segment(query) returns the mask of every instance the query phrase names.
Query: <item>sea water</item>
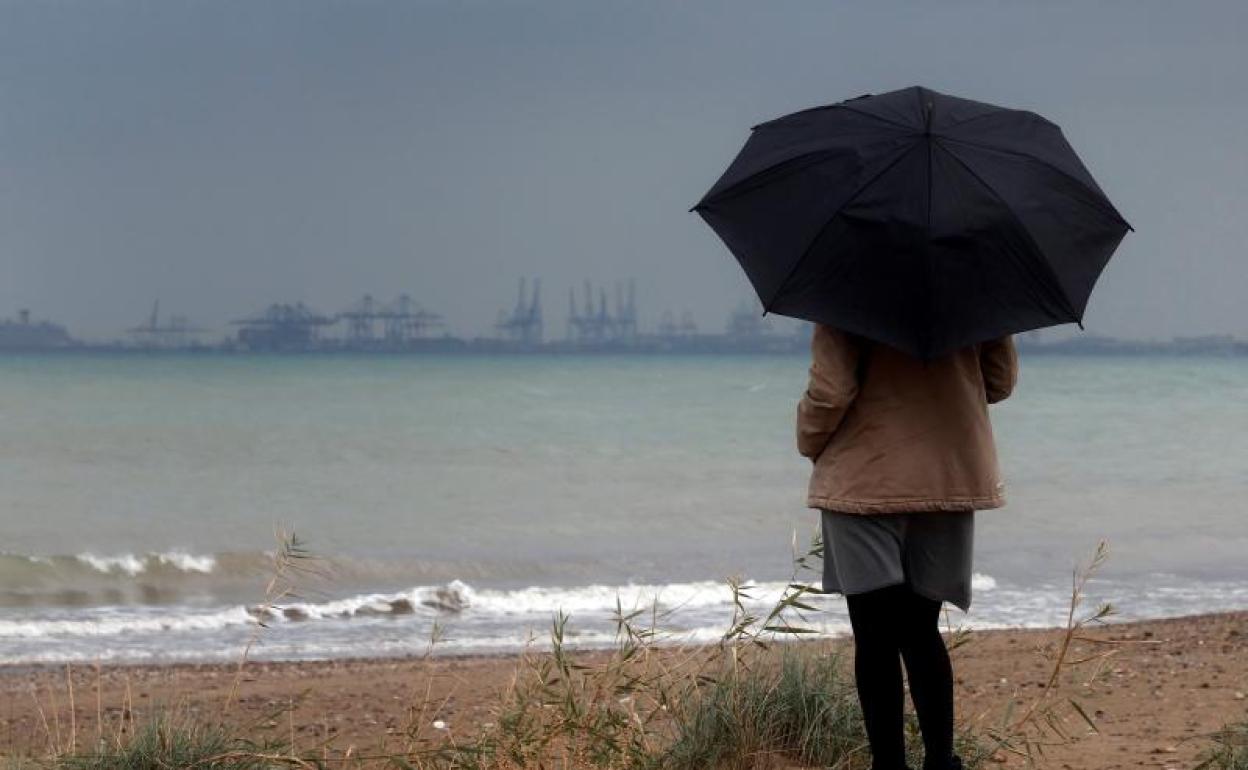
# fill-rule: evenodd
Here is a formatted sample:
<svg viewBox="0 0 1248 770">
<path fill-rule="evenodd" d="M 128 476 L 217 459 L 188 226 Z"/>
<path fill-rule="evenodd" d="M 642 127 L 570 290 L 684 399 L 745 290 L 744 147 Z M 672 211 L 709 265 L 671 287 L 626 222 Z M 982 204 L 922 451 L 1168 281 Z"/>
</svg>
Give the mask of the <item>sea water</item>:
<svg viewBox="0 0 1248 770">
<path fill-rule="evenodd" d="M 794 453 L 793 421 L 808 362 L 800 356 L 276 356 L 15 355 L 0 359 L 0 662 L 232 660 L 255 633 L 254 657 L 278 659 L 411 654 L 436 653 L 507 651 L 542 642 L 556 612 L 569 613 L 568 639 L 583 646 L 611 643 L 617 607 L 659 625 L 672 641 L 715 639 L 731 625 L 733 579 L 746 582 L 748 610 L 765 610 L 792 581 L 818 583 L 818 573 L 793 567 L 817 532 L 818 514 L 803 507 L 809 463 Z M 1011 503 L 977 515 L 974 606 L 952 621 L 972 626 L 1041 626 L 1064 622 L 1074 568 L 1105 539 L 1111 557 L 1088 586 L 1086 610 L 1110 600 L 1125 619 L 1248 608 L 1248 358 L 1025 356 L 1015 397 L 991 409 Z M 314 557 L 293 573 L 296 595 L 267 596 L 278 528 L 296 533 Z M 818 595 L 802 623 L 834 635 L 847 630 L 843 599 Z"/>
</svg>

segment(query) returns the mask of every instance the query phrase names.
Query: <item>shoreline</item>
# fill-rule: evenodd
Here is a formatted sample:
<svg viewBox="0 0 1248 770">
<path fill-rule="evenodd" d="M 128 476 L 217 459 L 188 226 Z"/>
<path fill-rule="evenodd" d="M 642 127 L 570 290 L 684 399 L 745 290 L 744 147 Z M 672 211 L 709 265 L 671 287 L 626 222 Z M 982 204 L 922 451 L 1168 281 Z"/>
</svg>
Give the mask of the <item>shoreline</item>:
<svg viewBox="0 0 1248 770">
<path fill-rule="evenodd" d="M 1085 635 L 1117 649 L 1095 683 L 1070 685 L 1101 731 L 1072 743 L 1046 749 L 1050 766 L 1075 768 L 1192 767 L 1209 734 L 1228 722 L 1248 720 L 1248 610 L 1151 620 L 1115 622 L 1089 628 Z M 249 660 L 244 668 L 233 712 L 255 737 L 292 737 L 302 747 L 324 744 L 337 750 L 394 747 L 419 703 L 437 707 L 420 719 L 444 721 L 447 734 L 462 738 L 492 720 L 492 710 L 517 669 L 522 653 L 479 652 L 454 655 L 378 657 L 366 656 L 309 661 Z M 238 669 L 236 662 L 113 663 L 95 664 L 0 664 L 0 755 L 46 751 L 51 723 L 66 731 L 72 722 L 82 736 L 94 736 L 97 705 L 106 722 L 122 713 L 128 689 L 133 712 L 140 720 L 159 704 L 181 704 L 198 713 L 224 701 Z M 953 649 L 959 724 L 983 730 L 998 722 L 1012 700 L 1019 706 L 1037 692 L 1049 669 L 1037 651 L 1060 635 L 1062 629 L 973 630 L 968 642 Z M 807 651 L 849 651 L 849 638 L 823 638 L 792 643 Z M 587 663 L 607 656 L 606 650 L 572 652 Z M 69 714 L 67 678 L 70 674 L 77 699 L 74 716 Z M 291 709 L 277 720 L 264 717 L 285 705 Z M 533 645 L 531 655 L 547 653 L 547 642 Z M 1006 756 L 1000 766 L 1015 767 L 1015 760 Z"/>
<path fill-rule="evenodd" d="M 535 642 L 528 649 L 448 650 L 421 653 L 383 654 L 301 658 L 266 658 L 249 655 L 247 665 L 274 667 L 407 664 L 425 661 L 453 661 L 471 663 L 487 663 L 516 660 L 526 654 L 540 655 L 549 649 L 549 634 L 543 633 L 535 637 Z M 139 661 L 129 660 L 99 661 L 100 669 L 119 671 L 160 670 L 179 671 L 237 667 L 238 653 L 226 657 L 200 660 L 182 659 Z M 1108 630 L 1128 626 L 1204 621 L 1243 615 L 1248 626 L 1248 609 L 1240 610 L 1219 610 L 1181 615 L 1141 618 L 1124 618 L 1114 615 L 1093 628 Z M 0 683 L 11 676 L 24 673 L 37 675 L 62 674 L 67 665 L 75 669 L 95 669 L 97 661 L 36 661 L 0 662 Z M 1055 633 L 1063 629 L 1061 625 L 993 625 L 955 624 L 955 628 L 980 636 L 1012 633 L 1027 634 Z M 777 638 L 772 642 L 777 645 L 844 644 L 851 640 L 851 632 L 847 629 L 842 633 L 820 633 L 815 639 Z M 656 641 L 652 642 L 654 649 L 672 652 L 714 646 L 714 641 Z M 599 656 L 615 648 L 612 644 L 590 644 L 578 646 L 575 640 L 565 640 L 564 648 L 577 655 Z M 941 633 L 948 637 L 949 627 L 941 616 Z"/>
<path fill-rule="evenodd" d="M 105 356 L 145 358 L 245 359 L 250 358 L 407 358 L 440 357 L 489 358 L 497 356 L 517 357 L 586 358 L 618 357 L 659 358 L 689 356 L 800 357 L 809 355 L 809 340 L 775 333 L 758 338 L 733 340 L 710 334 L 714 339 L 687 341 L 652 338 L 632 343 L 579 343 L 556 340 L 530 345 L 489 338 L 425 338 L 421 343 L 400 347 L 353 347 L 341 344 L 290 348 L 255 348 L 219 343 L 173 347 L 151 347 L 119 342 L 80 342 L 72 345 L 39 347 L 0 347 L 0 355 L 13 358 L 48 356 Z M 1140 340 L 1077 336 L 1062 340 L 1035 343 L 1019 341 L 1019 355 L 1089 359 L 1151 358 L 1156 357 L 1181 359 L 1222 358 L 1238 359 L 1248 357 L 1248 340 L 1215 336 L 1211 339 Z"/>
<path fill-rule="evenodd" d="M 431 650 L 320 657 L 263 657 L 253 648 L 248 657 L 248 664 L 272 666 L 325 666 L 335 664 L 369 664 L 408 663 L 425 660 L 480 662 L 517 659 L 526 654 L 540 654 L 549 648 L 549 620 L 541 630 L 530 624 L 524 626 L 534 633 L 528 646 L 478 646 L 456 647 L 454 642 L 441 641 Z M 98 664 L 101 668 L 115 670 L 181 670 L 235 666 L 243 645 L 242 641 L 227 653 L 204 658 L 188 658 L 41 660 L 0 660 L 0 681 L 15 674 L 44 674 L 63 671 L 67 665 L 77 669 L 93 669 Z M 947 636 L 951 629 L 981 635 L 1004 633 L 1043 633 L 1061 630 L 1061 624 L 1018 623 L 969 621 L 960 611 L 947 606 L 940 623 L 941 632 Z M 1122 626 L 1196 620 L 1248 614 L 1248 608 L 1218 608 L 1191 613 L 1140 617 L 1116 612 L 1100 622 L 1099 628 L 1110 629 Z M 688 632 L 670 631 L 671 637 L 657 637 L 648 642 L 653 649 L 674 652 L 716 645 L 721 630 L 728 630 L 726 621 L 713 636 L 681 637 Z M 843 627 L 835 630 L 816 629 L 813 638 L 777 637 L 771 641 L 778 645 L 813 643 L 835 644 L 848 641 L 851 636 L 847 617 Z M 564 640 L 564 648 L 577 655 L 599 655 L 616 648 L 612 641 L 578 641 L 575 637 Z M 1087 610 L 1093 605 L 1085 601 L 1082 609 Z"/>
</svg>

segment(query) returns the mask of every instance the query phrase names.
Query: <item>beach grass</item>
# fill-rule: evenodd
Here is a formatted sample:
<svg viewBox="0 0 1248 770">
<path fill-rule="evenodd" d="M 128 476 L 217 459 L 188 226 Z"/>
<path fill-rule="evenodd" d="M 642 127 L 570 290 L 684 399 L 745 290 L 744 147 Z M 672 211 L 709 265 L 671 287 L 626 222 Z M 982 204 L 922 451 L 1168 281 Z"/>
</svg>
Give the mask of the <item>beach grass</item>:
<svg viewBox="0 0 1248 770">
<path fill-rule="evenodd" d="M 864 753 L 862 716 L 857 704 L 852 681 L 846 678 L 837 656 L 804 656 L 785 649 L 779 664 L 767 672 L 756 669 L 730 675 L 715 682 L 676 719 L 675 739 L 666 752 L 672 770 L 694 770 L 698 768 L 744 766 L 751 760 L 769 753 L 784 754 L 800 762 L 823 767 L 852 767 L 856 756 Z"/>
<path fill-rule="evenodd" d="M 66 770 L 201 768 L 208 770 L 256 770 L 279 767 L 392 767 L 425 770 L 510 770 L 522 768 L 619 768 L 623 770 L 731 770 L 799 765 L 844 770 L 865 770 L 871 763 L 852 681 L 840 655 L 786 648 L 775 650 L 778 657 L 753 659 L 749 665 L 728 666 L 718 677 L 704 674 L 695 681 L 684 680 L 678 664 L 667 670 L 662 682 L 644 676 L 648 663 L 622 654 L 587 666 L 559 649 L 533 658 L 516 672 L 515 682 L 499 701 L 496 721 L 463 742 L 427 740 L 418 726 L 430 720 L 412 719 L 407 746 L 388 754 L 363 754 L 330 762 L 328 755 L 297 754 L 284 742 L 255 743 L 227 723 L 205 724 L 199 715 L 173 706 L 155 711 L 145 720 L 90 749 L 55 754 L 11 767 L 44 767 Z M 918 732 L 911 719 L 910 739 L 918 747 Z M 697 656 L 696 665 L 710 665 L 713 658 Z"/>
<path fill-rule="evenodd" d="M 230 726 L 203 723 L 188 711 L 171 708 L 156 711 L 151 717 L 138 724 L 133 734 L 123 739 L 103 741 L 92 750 L 58 755 L 32 765 L 63 770 L 166 770 L 170 768 L 199 768 L 203 770 L 263 770 L 276 767 L 290 767 L 292 758 L 284 753 L 284 747 L 279 744 L 262 744 L 241 736 Z"/>
<path fill-rule="evenodd" d="M 325 745 L 295 751 L 293 722 L 289 741 L 254 742 L 232 712 L 254 637 L 241 654 L 229 691 L 218 710 L 167 707 L 88 742 L 71 723 L 64 737 L 59 723 L 43 719 L 49 751 L 12 765 L 57 768 L 151 768 L 390 767 L 408 770 L 496 770 L 605 768 L 615 770 L 751 770 L 804 767 L 865 770 L 871 762 L 850 666 L 843 655 L 822 645 L 781 644 L 812 633 L 804 617 L 815 610 L 805 597 L 815 589 L 799 577 L 822 552 L 817 539 L 809 551 L 794 558 L 794 575 L 782 597 L 766 613 L 751 614 L 751 585 L 730 579 L 735 614 L 718 643 L 683 646 L 663 628 L 668 614 L 656 604 L 645 608 L 616 607 L 616 644 L 608 650 L 585 656 L 568 647 L 570 617 L 561 612 L 553 617 L 546 645 L 525 648 L 491 710 L 491 719 L 465 735 L 438 728 L 440 705 L 428 698 L 411 704 L 398 740 L 383 751 L 344 753 Z M 1080 614 L 1084 584 L 1107 555 L 1102 545 L 1088 566 L 1075 572 L 1068 624 L 1048 652 L 1051 671 L 1041 692 L 1019 711 L 1002 714 L 999 728 L 958 734 L 958 749 L 969 769 L 1013 755 L 1035 766 L 1048 745 L 1076 739 L 1070 722 L 1094 723 L 1063 687 L 1081 665 L 1101 665 L 1112 650 L 1072 661 L 1071 644 L 1088 624 L 1102 621 L 1110 608 Z M 297 537 L 281 532 L 263 607 L 272 608 L 298 592 L 298 577 L 315 573 L 316 558 Z M 1209 770 L 1244 770 L 1242 751 L 1229 737 L 1219 745 Z M 912 764 L 920 765 L 921 742 L 915 719 L 907 719 Z M 952 649 L 974 643 L 974 636 L 960 629 L 949 629 Z M 436 626 L 426 654 L 432 654 L 439 638 Z"/>
<path fill-rule="evenodd" d="M 529 671 L 530 679 L 509 693 L 496 724 L 467 744 L 444 748 L 428 766 L 446 770 L 544 767 L 697 770 L 712 768 L 731 770 L 799 764 L 844 770 L 859 770 L 870 765 L 860 709 L 840 656 L 785 648 L 770 659 L 757 658 L 748 666 L 725 664 L 716 674 L 709 671 L 713 659 L 666 660 L 666 670 L 653 679 L 645 674 L 646 663 L 619 657 L 577 670 L 561 670 L 556 662 L 546 671 Z M 698 667 L 701 672 L 686 678 L 686 667 Z"/>
<path fill-rule="evenodd" d="M 1210 748 L 1203 754 L 1201 763 L 1193 770 L 1248 770 L 1248 718 L 1243 721 L 1230 724 L 1212 736 Z"/>
</svg>

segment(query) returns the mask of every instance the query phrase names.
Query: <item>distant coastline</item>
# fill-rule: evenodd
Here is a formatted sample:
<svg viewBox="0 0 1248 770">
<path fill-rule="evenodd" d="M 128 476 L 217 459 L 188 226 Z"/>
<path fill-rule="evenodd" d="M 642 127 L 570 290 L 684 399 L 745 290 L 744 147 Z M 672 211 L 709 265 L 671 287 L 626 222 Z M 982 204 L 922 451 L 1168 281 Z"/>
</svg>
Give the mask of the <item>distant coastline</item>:
<svg viewBox="0 0 1248 770">
<path fill-rule="evenodd" d="M 596 342 L 569 340 L 522 342 L 490 338 L 429 337 L 405 341 L 401 344 L 380 343 L 367 345 L 330 340 L 295 346 L 252 347 L 229 341 L 212 344 L 201 343 L 173 346 L 144 346 L 118 342 L 93 343 L 77 341 L 52 345 L 5 345 L 0 339 L 0 354 L 26 353 L 182 355 L 221 355 L 236 356 L 271 355 L 307 356 L 414 356 L 435 354 L 545 356 L 742 354 L 747 355 L 787 355 L 806 353 L 810 341 L 793 335 L 778 335 L 753 338 L 737 338 L 710 334 L 678 340 L 642 336 L 629 340 Z"/>
<path fill-rule="evenodd" d="M 1248 356 L 1248 340 L 1241 340 L 1229 335 L 1213 335 L 1189 337 L 1176 337 L 1169 340 L 1133 340 L 1094 335 L 1082 335 L 1054 341 L 1039 342 L 1024 335 L 1018 339 L 1019 351 L 1028 354 L 1051 354 L 1097 356 L 1129 356 L 1152 355 L 1189 356 Z"/>
<path fill-rule="evenodd" d="M 628 355 L 651 356 L 678 355 L 799 355 L 808 352 L 809 340 L 803 335 L 763 335 L 748 338 L 708 334 L 679 338 L 640 335 L 630 340 L 598 342 L 569 340 L 522 342 L 492 338 L 426 337 L 392 345 L 381 342 L 371 345 L 352 344 L 339 340 L 325 340 L 295 347 L 254 348 L 231 341 L 167 346 L 146 346 L 120 342 L 87 342 L 70 339 L 47 344 L 25 338 L 18 343 L 0 339 L 0 354 L 38 353 L 77 354 L 212 355 L 243 356 L 255 355 L 332 356 L 378 355 L 393 356 L 438 354 L 571 356 Z M 1025 355 L 1059 355 L 1097 357 L 1144 356 L 1210 356 L 1229 357 L 1248 356 L 1248 341 L 1222 335 L 1164 340 L 1128 340 L 1099 336 L 1080 336 L 1054 341 L 1018 340 L 1019 352 Z"/>
<path fill-rule="evenodd" d="M 572 315 L 567 338 L 548 339 L 543 336 L 540 315 L 512 317 L 498 324 L 500 336 L 467 338 L 433 330 L 411 319 L 422 319 L 421 311 L 398 313 L 346 314 L 341 318 L 316 315 L 300 305 L 275 305 L 258 317 L 244 321 L 238 333 L 209 343 L 196 336 L 205 332 L 176 317 L 168 324 L 159 324 L 154 311 L 149 323 L 131 330 L 131 339 L 98 342 L 75 339 L 63 325 L 47 320 L 33 320 L 25 309 L 14 319 L 0 320 L 0 354 L 18 353 L 161 354 L 420 355 L 424 354 L 547 355 L 683 355 L 714 354 L 771 355 L 804 354 L 809 350 L 811 325 L 796 323 L 778 331 L 762 314 L 744 306 L 731 315 L 722 333 L 702 332 L 688 319 L 678 325 L 666 317 L 657 332 L 640 332 L 631 311 L 613 317 L 603 308 L 598 316 Z M 1229 335 L 1177 337 L 1167 340 L 1134 340 L 1087 334 L 1049 341 L 1032 332 L 1016 336 L 1020 351 L 1029 355 L 1129 356 L 1150 355 L 1189 356 L 1248 356 L 1248 341 Z M 345 333 L 329 334 L 337 326 L 347 326 Z"/>
</svg>

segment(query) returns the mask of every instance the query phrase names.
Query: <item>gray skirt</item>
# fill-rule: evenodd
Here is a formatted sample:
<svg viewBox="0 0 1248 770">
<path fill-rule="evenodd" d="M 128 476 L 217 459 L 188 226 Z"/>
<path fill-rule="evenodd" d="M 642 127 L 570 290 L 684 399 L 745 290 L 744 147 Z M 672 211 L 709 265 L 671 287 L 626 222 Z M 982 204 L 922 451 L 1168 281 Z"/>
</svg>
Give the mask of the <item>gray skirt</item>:
<svg viewBox="0 0 1248 770">
<path fill-rule="evenodd" d="M 822 510 L 822 527 L 824 550 L 822 589 L 826 593 L 857 594 L 897 584 L 905 584 L 922 596 L 951 603 L 965 611 L 969 610 L 971 598 L 974 511 L 901 513 L 864 515 Z"/>
</svg>

